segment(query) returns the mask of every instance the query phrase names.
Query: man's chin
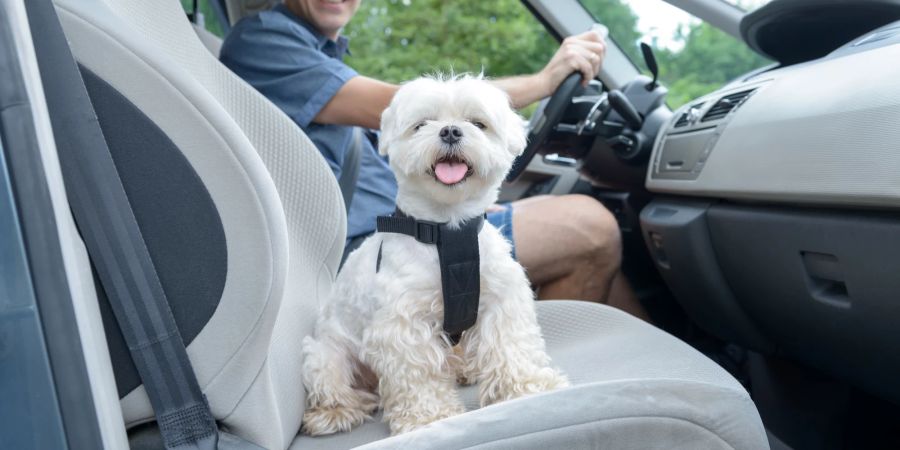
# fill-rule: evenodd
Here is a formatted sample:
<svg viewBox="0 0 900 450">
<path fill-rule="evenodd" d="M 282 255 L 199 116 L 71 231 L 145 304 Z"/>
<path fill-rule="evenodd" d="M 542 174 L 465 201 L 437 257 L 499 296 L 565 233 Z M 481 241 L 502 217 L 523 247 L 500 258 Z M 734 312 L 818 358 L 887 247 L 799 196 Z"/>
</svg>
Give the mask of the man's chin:
<svg viewBox="0 0 900 450">
<path fill-rule="evenodd" d="M 328 37 L 336 37 L 352 18 L 354 12 L 348 4 L 340 4 L 338 5 L 318 5 L 312 15 L 315 22 L 313 25 L 319 32 Z"/>
<path fill-rule="evenodd" d="M 341 19 L 341 23 L 330 23 L 327 25 L 338 25 L 338 28 L 343 27 L 351 19 L 354 12 L 350 2 L 334 3 L 328 3 L 330 2 L 320 0 L 316 6 L 317 11 L 321 16 L 337 19 Z"/>
</svg>

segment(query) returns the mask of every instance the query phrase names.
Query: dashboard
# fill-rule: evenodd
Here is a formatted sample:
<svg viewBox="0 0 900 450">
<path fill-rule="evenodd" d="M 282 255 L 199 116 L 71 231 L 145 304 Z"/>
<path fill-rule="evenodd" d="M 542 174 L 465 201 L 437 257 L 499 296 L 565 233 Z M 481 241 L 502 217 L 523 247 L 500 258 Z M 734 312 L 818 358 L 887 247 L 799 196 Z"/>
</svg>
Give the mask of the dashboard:
<svg viewBox="0 0 900 450">
<path fill-rule="evenodd" d="M 688 103 L 675 112 L 655 141 L 646 180 L 648 190 L 658 193 L 779 202 L 799 202 L 819 205 L 900 207 L 900 66 L 900 22 L 896 22 L 859 37 L 818 60 L 749 75 L 733 82 L 717 91 Z"/>
<path fill-rule="evenodd" d="M 900 340 L 895 325 L 900 318 L 900 238 L 900 65 L 900 21 L 867 33 L 815 60 L 749 74 L 680 108 L 667 120 L 654 140 L 644 184 L 655 197 L 640 213 L 640 227 L 651 259 L 671 292 L 694 322 L 713 335 L 765 354 L 780 354 L 812 366 L 884 398 L 900 403 L 900 386 L 893 382 L 900 374 Z"/>
</svg>

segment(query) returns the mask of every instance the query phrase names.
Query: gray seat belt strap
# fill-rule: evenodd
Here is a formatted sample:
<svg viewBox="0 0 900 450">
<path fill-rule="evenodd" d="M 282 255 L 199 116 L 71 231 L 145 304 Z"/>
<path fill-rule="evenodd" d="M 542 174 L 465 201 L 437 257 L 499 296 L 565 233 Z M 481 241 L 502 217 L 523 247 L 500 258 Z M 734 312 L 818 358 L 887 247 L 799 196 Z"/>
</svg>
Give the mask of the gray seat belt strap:
<svg viewBox="0 0 900 450">
<path fill-rule="evenodd" d="M 215 449 L 218 445 L 218 430 L 206 399 L 201 391 L 173 316 L 101 130 L 86 90 L 50 0 L 28 1 L 28 13 L 32 29 L 41 31 L 33 36 L 48 107 L 51 112 L 52 125 L 65 184 L 73 214 L 129 349 L 155 413 L 167 449 Z"/>
<path fill-rule="evenodd" d="M 338 182 L 345 204 L 346 212 L 349 212 L 350 206 L 356 187 L 360 165 L 360 161 L 364 139 L 366 139 L 364 130 L 359 127 L 353 127 L 352 132 L 350 146 L 343 163 L 341 173 Z"/>
</svg>

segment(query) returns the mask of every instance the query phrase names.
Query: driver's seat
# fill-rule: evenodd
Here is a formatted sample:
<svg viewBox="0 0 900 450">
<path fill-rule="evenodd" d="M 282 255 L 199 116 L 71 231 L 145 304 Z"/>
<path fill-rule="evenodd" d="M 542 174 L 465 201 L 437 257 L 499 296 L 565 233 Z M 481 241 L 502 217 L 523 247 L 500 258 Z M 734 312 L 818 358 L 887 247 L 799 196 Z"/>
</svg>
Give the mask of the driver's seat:
<svg viewBox="0 0 900 450">
<path fill-rule="evenodd" d="M 217 421 L 232 433 L 267 449 L 366 448 L 453 448 L 768 449 L 766 434 L 751 398 L 739 383 L 716 364 L 678 339 L 614 308 L 582 302 L 547 301 L 537 304 L 539 318 L 553 362 L 567 372 L 573 387 L 477 409 L 472 388 L 462 390 L 471 412 L 389 439 L 387 426 L 378 421 L 367 423 L 352 432 L 319 438 L 298 436 L 303 410 L 299 342 L 311 332 L 319 303 L 326 299 L 342 252 L 345 219 L 339 191 L 329 169 L 305 136 L 282 112 L 221 65 L 200 43 L 177 0 L 54 0 L 75 57 L 83 67 L 107 141 L 159 165 L 163 156 L 182 167 L 167 174 L 166 182 L 200 183 L 208 194 L 200 196 L 225 251 L 210 255 L 224 275 L 218 288 L 201 291 L 214 294 L 212 310 L 192 296 L 168 296 L 176 317 L 199 325 L 188 344 L 189 357 Z M 184 235 L 185 228 L 166 227 L 165 204 L 149 195 L 150 208 L 131 199 L 143 229 L 151 221 L 161 228 L 145 235 L 149 246 L 159 248 L 158 266 L 171 261 L 166 254 L 196 243 L 176 240 L 177 248 L 166 247 L 166 236 Z M 119 392 L 126 426 L 131 427 L 154 419 L 142 385 Z M 178 288 L 192 289 L 190 276 Z M 163 145 L 182 156 L 161 153 Z M 126 370 L 113 360 L 117 375 Z M 173 195 L 174 204 L 185 200 Z M 110 340 L 117 332 L 107 329 Z"/>
</svg>

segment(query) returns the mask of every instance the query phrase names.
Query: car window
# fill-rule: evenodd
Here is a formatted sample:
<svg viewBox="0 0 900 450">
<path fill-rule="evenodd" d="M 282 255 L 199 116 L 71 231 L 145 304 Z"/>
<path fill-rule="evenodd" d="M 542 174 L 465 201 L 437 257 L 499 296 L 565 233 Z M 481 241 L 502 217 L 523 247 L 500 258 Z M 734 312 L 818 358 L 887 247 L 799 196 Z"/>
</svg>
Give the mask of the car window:
<svg viewBox="0 0 900 450">
<path fill-rule="evenodd" d="M 661 0 L 580 0 L 597 21 L 606 25 L 610 30 L 610 36 L 633 62 L 640 68 L 645 69 L 639 46 L 640 41 L 646 42 L 653 48 L 660 67 L 660 79 L 669 88 L 668 105 L 674 109 L 693 99 L 711 92 L 739 76 L 773 62 L 755 53 L 740 40 Z M 750 5 L 753 1 L 747 2 L 732 0 L 736 3 Z"/>
<path fill-rule="evenodd" d="M 211 2 L 216 0 L 181 0 L 182 5 L 186 13 L 190 14 L 193 10 L 195 1 L 197 5 L 198 16 L 192 21 L 201 26 L 213 34 L 221 38 L 224 36 L 224 31 L 219 21 Z"/>
<path fill-rule="evenodd" d="M 367 0 L 361 3 L 360 9 L 342 33 L 350 38 L 350 54 L 345 61 L 361 74 L 390 82 L 397 83 L 440 71 L 444 73 L 481 72 L 490 77 L 499 77 L 537 72 L 549 61 L 559 44 L 519 0 L 453 0 Z M 522 111 L 526 116 L 533 110 L 533 106 Z"/>
</svg>

